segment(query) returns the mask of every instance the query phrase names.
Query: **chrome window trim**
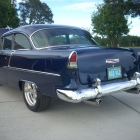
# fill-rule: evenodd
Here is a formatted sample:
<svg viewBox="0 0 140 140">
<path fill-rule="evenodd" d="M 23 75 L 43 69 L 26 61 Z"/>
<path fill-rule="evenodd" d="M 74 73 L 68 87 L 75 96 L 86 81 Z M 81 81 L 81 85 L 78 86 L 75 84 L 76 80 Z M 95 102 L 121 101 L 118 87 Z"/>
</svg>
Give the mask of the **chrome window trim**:
<svg viewBox="0 0 140 140">
<path fill-rule="evenodd" d="M 7 66 L 6 66 L 3 68 L 14 70 L 26 72 L 28 72 L 40 74 L 48 75 L 57 76 L 61 76 L 59 74 L 51 73 L 38 71 L 26 69 L 19 68 Z"/>
<path fill-rule="evenodd" d="M 3 39 L 4 41 L 3 36 L 0 41 L 0 50 L 3 50 L 3 41 L 4 43 Z"/>
</svg>

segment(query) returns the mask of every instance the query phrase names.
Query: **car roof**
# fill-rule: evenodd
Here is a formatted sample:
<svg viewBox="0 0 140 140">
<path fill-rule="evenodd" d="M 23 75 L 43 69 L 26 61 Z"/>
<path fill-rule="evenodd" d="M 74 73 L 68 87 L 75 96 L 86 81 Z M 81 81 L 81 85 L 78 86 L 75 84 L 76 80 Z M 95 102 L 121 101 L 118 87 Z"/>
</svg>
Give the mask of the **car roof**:
<svg viewBox="0 0 140 140">
<path fill-rule="evenodd" d="M 72 26 L 64 25 L 48 24 L 36 24 L 32 25 L 27 25 L 21 26 L 17 28 L 13 29 L 9 31 L 4 34 L 3 35 L 3 36 L 13 33 L 23 33 L 29 36 L 35 32 L 35 31 L 47 28 L 68 28 L 81 29 L 81 28 L 76 27 Z"/>
<path fill-rule="evenodd" d="M 0 28 L 0 37 L 6 32 L 10 30 L 5 28 Z"/>
</svg>

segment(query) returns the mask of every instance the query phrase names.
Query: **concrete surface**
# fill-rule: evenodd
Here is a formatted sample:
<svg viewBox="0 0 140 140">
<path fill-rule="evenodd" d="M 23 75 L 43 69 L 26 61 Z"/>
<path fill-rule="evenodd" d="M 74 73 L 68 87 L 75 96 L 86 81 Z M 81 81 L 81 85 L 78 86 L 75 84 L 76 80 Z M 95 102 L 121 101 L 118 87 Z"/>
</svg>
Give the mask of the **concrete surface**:
<svg viewBox="0 0 140 140">
<path fill-rule="evenodd" d="M 53 99 L 52 105 L 51 105 L 50 109 L 42 112 L 36 113 L 29 111 L 23 101 L 22 92 L 5 86 L 0 86 L 0 140 L 140 140 L 140 95 L 132 94 L 123 92 L 104 97 L 101 106 L 97 107 L 89 105 L 82 103 L 78 104 L 74 104 L 65 102 L 58 99 Z"/>
</svg>

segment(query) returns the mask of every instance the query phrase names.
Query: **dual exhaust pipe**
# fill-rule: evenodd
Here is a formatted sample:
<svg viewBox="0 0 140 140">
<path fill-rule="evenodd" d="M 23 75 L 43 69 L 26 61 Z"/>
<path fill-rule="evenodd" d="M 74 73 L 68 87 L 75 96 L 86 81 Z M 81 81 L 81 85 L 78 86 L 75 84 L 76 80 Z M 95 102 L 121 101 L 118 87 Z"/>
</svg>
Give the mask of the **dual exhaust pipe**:
<svg viewBox="0 0 140 140">
<path fill-rule="evenodd" d="M 100 106 L 102 102 L 102 99 L 95 98 L 93 99 L 86 100 L 84 101 L 87 105 L 88 104 L 96 106 Z"/>
</svg>

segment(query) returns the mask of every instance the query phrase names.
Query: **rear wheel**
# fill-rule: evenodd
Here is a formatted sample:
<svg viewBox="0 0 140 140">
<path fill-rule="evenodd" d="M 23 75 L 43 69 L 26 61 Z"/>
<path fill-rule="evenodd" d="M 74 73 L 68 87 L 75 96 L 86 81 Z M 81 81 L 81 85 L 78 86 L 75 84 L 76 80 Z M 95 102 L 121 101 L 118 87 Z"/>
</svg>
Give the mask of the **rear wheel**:
<svg viewBox="0 0 140 140">
<path fill-rule="evenodd" d="M 26 105 L 30 110 L 35 112 L 37 111 L 41 111 L 46 109 L 50 106 L 51 102 L 51 97 L 48 97 L 41 94 L 39 92 L 36 85 L 34 83 L 28 82 L 24 82 L 23 85 L 23 89 L 22 87 L 23 91 L 23 94 L 24 100 L 26 104 Z"/>
</svg>

